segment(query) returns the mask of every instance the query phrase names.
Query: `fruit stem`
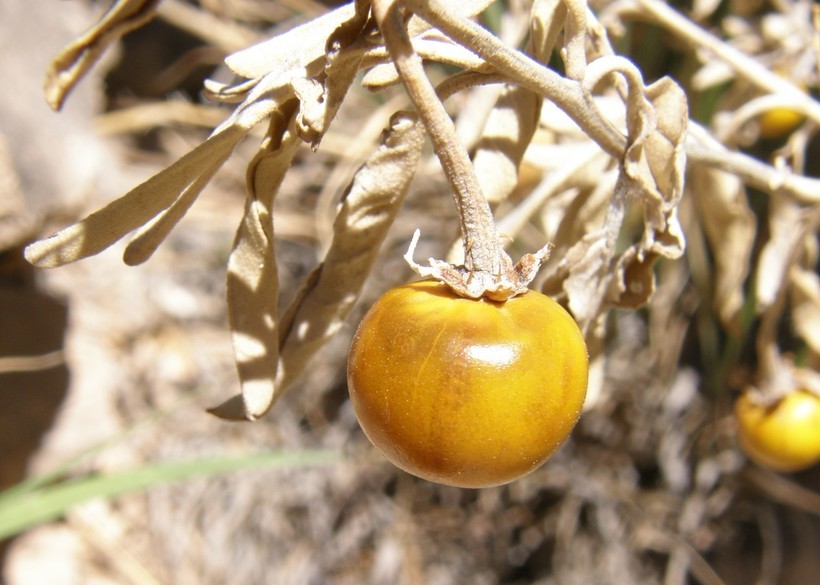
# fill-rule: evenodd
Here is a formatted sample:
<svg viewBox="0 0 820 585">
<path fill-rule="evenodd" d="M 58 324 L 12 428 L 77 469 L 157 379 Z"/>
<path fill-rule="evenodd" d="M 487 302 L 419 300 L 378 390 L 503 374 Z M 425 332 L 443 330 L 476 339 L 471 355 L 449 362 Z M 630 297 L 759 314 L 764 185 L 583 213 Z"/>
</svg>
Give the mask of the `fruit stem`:
<svg viewBox="0 0 820 585">
<path fill-rule="evenodd" d="M 481 190 L 472 163 L 466 150 L 457 139 L 454 125 L 424 72 L 421 59 L 413 48 L 405 26 L 400 4 L 395 0 L 374 0 L 372 4 L 373 12 L 391 58 L 422 121 L 430 136 L 434 149 L 453 191 L 461 226 L 461 232 L 464 248 L 464 268 L 471 274 L 479 272 L 503 278 L 514 270 L 511 259 L 503 248 L 494 221 L 491 209 Z"/>
</svg>

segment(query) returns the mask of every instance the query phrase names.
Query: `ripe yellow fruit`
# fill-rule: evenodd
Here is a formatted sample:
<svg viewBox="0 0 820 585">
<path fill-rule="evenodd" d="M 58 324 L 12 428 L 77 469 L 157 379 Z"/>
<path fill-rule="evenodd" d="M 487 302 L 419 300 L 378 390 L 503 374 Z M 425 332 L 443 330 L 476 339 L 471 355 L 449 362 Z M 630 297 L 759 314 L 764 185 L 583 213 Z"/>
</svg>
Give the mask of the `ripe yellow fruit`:
<svg viewBox="0 0 820 585">
<path fill-rule="evenodd" d="M 348 365 L 348 382 L 352 403 L 364 432 L 391 462 L 412 474 L 439 483 L 463 487 L 482 487 L 507 483 L 536 469 L 566 440 L 580 416 L 587 388 L 588 354 L 583 336 L 574 320 L 559 304 L 541 293 L 530 291 L 501 303 L 460 298 L 446 286 L 429 280 L 393 288 L 380 298 L 362 320 L 351 347 Z"/>
<path fill-rule="evenodd" d="M 735 414 L 738 424 L 738 440 L 741 447 L 751 459 L 760 465 L 776 471 L 791 472 L 808 468 L 820 461 L 820 399 L 814 394 L 801 389 L 790 393 L 773 405 L 766 407 L 754 401 L 750 393 L 745 393 L 735 402 Z"/>
<path fill-rule="evenodd" d="M 784 137 L 798 128 L 805 120 L 805 116 L 797 111 L 787 108 L 775 108 L 762 113 L 759 119 L 759 134 L 761 138 L 769 140 L 776 139 Z"/>
</svg>

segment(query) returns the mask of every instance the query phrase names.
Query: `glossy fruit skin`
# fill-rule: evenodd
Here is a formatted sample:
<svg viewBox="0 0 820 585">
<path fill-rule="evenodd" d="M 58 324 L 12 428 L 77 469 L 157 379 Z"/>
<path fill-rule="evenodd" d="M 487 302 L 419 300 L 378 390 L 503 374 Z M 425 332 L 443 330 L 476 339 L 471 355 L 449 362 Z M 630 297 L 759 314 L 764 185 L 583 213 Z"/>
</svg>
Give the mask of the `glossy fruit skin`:
<svg viewBox="0 0 820 585">
<path fill-rule="evenodd" d="M 810 392 L 798 390 L 788 394 L 780 401 L 769 407 L 762 406 L 753 401 L 749 393 L 744 394 L 735 402 L 735 414 L 738 424 L 738 441 L 741 447 L 751 459 L 760 465 L 776 471 L 789 472 L 802 470 L 820 462 L 820 398 Z"/>
<path fill-rule="evenodd" d="M 760 127 L 759 132 L 761 138 L 770 140 L 782 138 L 786 136 L 798 128 L 805 120 L 805 116 L 799 112 L 786 108 L 777 108 L 766 111 L 759 118 Z"/>
<path fill-rule="evenodd" d="M 462 487 L 485 487 L 510 482 L 538 468 L 566 440 L 580 416 L 587 388 L 588 355 L 584 339 L 575 321 L 559 304 L 541 293 L 530 291 L 502 303 L 458 297 L 446 286 L 430 280 L 397 287 L 384 294 L 365 315 L 352 342 L 348 365 L 348 381 L 352 404 L 366 436 L 392 463 L 410 473 L 435 482 Z"/>
</svg>

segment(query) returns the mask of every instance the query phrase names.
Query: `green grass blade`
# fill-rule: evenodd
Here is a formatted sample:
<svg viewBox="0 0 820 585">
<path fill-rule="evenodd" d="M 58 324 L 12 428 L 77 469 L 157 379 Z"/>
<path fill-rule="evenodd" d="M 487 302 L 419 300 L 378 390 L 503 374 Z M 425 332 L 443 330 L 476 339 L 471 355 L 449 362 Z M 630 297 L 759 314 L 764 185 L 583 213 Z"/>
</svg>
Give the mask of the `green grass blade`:
<svg viewBox="0 0 820 585">
<path fill-rule="evenodd" d="M 167 462 L 114 473 L 76 478 L 60 483 L 22 492 L 16 491 L 0 499 L 0 540 L 19 533 L 38 524 L 59 518 L 70 508 L 86 501 L 98 498 L 113 498 L 127 493 L 146 489 L 165 483 L 199 477 L 221 475 L 236 471 L 266 467 L 289 468 L 330 464 L 339 460 L 341 454 L 331 451 L 299 451 L 287 452 L 278 451 L 239 456 L 222 456 L 178 462 Z"/>
</svg>

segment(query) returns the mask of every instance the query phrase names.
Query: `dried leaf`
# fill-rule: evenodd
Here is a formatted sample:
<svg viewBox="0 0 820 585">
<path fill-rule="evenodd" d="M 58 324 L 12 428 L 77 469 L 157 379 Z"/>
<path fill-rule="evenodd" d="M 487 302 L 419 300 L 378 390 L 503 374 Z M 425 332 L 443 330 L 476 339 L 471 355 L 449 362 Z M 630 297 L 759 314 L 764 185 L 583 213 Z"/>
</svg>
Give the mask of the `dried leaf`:
<svg viewBox="0 0 820 585">
<path fill-rule="evenodd" d="M 349 3 L 273 38 L 230 55 L 224 61 L 232 72 L 247 79 L 255 79 L 263 77 L 272 71 L 281 73 L 294 70 L 305 69 L 309 64 L 324 58 L 327 40 L 335 30 L 356 15 L 354 3 Z M 323 68 L 323 63 L 319 68 Z"/>
<path fill-rule="evenodd" d="M 647 126 L 644 118 L 635 112 L 630 112 L 628 116 L 631 143 L 625 152 L 624 169 L 627 174 L 639 187 L 643 203 L 646 228 L 641 246 L 642 250 L 659 254 L 668 258 L 678 258 L 682 255 L 685 244 L 684 234 L 677 217 L 677 206 L 682 195 L 686 161 L 684 144 L 688 119 L 688 108 L 684 91 L 670 78 L 663 78 L 646 88 L 646 96 L 653 108 L 655 116 L 655 127 Z"/>
<path fill-rule="evenodd" d="M 612 306 L 632 309 L 644 306 L 652 297 L 656 288 L 656 280 L 654 268 L 658 255 L 651 253 L 639 253 L 637 246 L 632 246 L 619 256 L 614 272 L 616 276 L 608 293 L 608 300 Z"/>
<path fill-rule="evenodd" d="M 710 245 L 715 264 L 714 303 L 716 312 L 723 323 L 727 325 L 734 323 L 744 302 L 744 284 L 750 271 L 750 259 L 756 231 L 755 217 L 748 204 L 743 183 L 737 176 L 711 167 L 696 165 L 690 169 L 689 190 L 698 208 L 698 216 Z"/>
<path fill-rule="evenodd" d="M 567 277 L 563 280 L 563 288 L 567 295 L 569 309 L 585 333 L 600 313 L 607 288 L 605 284 L 609 277 L 609 268 L 613 251 L 605 232 L 601 230 L 587 235 L 569 250 L 563 260 L 569 268 Z"/>
<path fill-rule="evenodd" d="M 529 91 L 521 88 L 507 87 L 504 91 L 487 119 L 482 136 L 476 145 L 474 164 L 479 183 L 485 196 L 491 204 L 505 200 L 514 189 L 518 182 L 518 169 L 526 149 L 531 141 L 539 120 L 541 98 Z"/>
<path fill-rule="evenodd" d="M 630 181 L 623 173 L 619 173 L 602 228 L 586 234 L 566 252 L 557 266 L 553 267 L 543 285 L 541 290 L 552 292 L 562 287 L 567 296 L 569 308 L 585 333 L 598 323 L 605 308 L 604 304 L 616 274 L 612 268 L 616 242 L 623 222 Z"/>
<path fill-rule="evenodd" d="M 77 223 L 70 226 L 45 239 L 33 243 L 26 248 L 25 254 L 28 261 L 39 267 L 49 268 L 63 265 L 99 253 L 129 233 L 144 225 L 173 204 L 192 183 L 202 178 L 210 178 L 229 155 L 238 142 L 246 135 L 247 129 L 231 126 L 210 138 L 167 168 L 116 200 Z"/>
<path fill-rule="evenodd" d="M 153 254 L 193 204 L 213 175 L 227 158 L 227 153 L 225 158 L 212 162 L 210 168 L 202 175 L 198 177 L 185 188 L 177 199 L 170 206 L 151 221 L 140 228 L 128 244 L 123 254 L 123 261 L 130 266 L 134 266 L 146 262 Z"/>
<path fill-rule="evenodd" d="M 116 0 L 112 6 L 90 30 L 67 46 L 57 55 L 48 68 L 45 81 L 46 100 L 54 110 L 60 110 L 68 94 L 96 62 L 104 51 L 114 42 L 127 33 L 144 25 L 156 16 L 156 10 L 159 0 Z"/>
<path fill-rule="evenodd" d="M 565 144 L 531 148 L 529 153 L 535 152 L 539 165 L 549 164 L 549 169 L 545 168 L 546 176 L 526 197 L 497 222 L 499 232 L 512 236 L 518 234 L 535 215 L 540 213 L 541 221 L 545 224 L 547 237 L 558 248 L 571 246 L 588 231 L 600 227 L 613 190 L 614 183 L 605 173 L 611 159 L 594 144 L 587 142 L 576 144 Z M 597 183 L 594 197 L 581 193 L 576 189 L 569 191 L 573 186 L 584 183 L 588 173 L 594 177 L 593 183 Z M 602 192 L 597 193 L 598 186 Z"/>
<path fill-rule="evenodd" d="M 757 309 L 761 312 L 770 306 L 776 299 L 785 280 L 786 275 L 794 256 L 793 252 L 802 237 L 802 231 L 800 227 L 803 223 L 803 209 L 794 199 L 783 194 L 777 192 L 770 195 L 769 220 L 769 239 L 763 247 L 757 264 L 756 281 L 756 291 Z"/>
<path fill-rule="evenodd" d="M 816 272 L 798 267 L 794 267 L 790 272 L 792 315 L 793 326 L 798 335 L 807 343 L 813 353 L 820 355 L 820 277 Z"/>
<path fill-rule="evenodd" d="M 316 148 L 335 116 L 357 73 L 364 54 L 361 50 L 351 50 L 354 44 L 366 30 L 369 11 L 368 2 L 356 2 L 356 10 L 353 16 L 334 29 L 326 40 L 326 64 L 323 72 L 316 80 L 294 79 L 293 87 L 300 100 L 300 110 L 297 119 L 301 137 Z"/>
<path fill-rule="evenodd" d="M 533 57 L 541 63 L 548 63 L 564 26 L 567 14 L 566 5 L 563 0 L 534 0 L 531 10 L 531 36 L 529 49 Z"/>
<path fill-rule="evenodd" d="M 257 215 L 249 214 L 244 243 L 239 240 L 231 260 L 237 268 L 229 269 L 229 300 L 237 361 L 242 381 L 242 395 L 230 399 L 210 412 L 224 418 L 254 420 L 266 412 L 302 372 L 311 356 L 339 330 L 354 303 L 376 257 L 380 246 L 406 193 L 420 157 L 423 134 L 413 115 L 400 113 L 394 116 L 390 130 L 382 140 L 382 145 L 357 173 L 345 197 L 334 225 L 334 237 L 322 264 L 311 273 L 291 304 L 278 321 L 273 318 L 276 303 L 272 240 L 269 235 L 270 225 Z M 264 257 L 258 256 L 260 247 L 265 249 Z M 265 275 L 260 274 L 263 268 L 273 273 Z"/>
<path fill-rule="evenodd" d="M 272 120 L 268 134 L 255 158 L 249 165 L 247 176 L 248 191 L 244 215 L 238 230 L 228 264 L 227 299 L 235 357 L 241 385 L 241 400 L 235 398 L 209 411 L 222 418 L 256 420 L 268 410 L 274 399 L 274 381 L 277 369 L 279 350 L 278 322 L 277 318 L 278 284 L 274 244 L 272 214 L 273 201 L 301 142 L 293 131 L 287 132 L 281 127 L 285 124 L 278 117 Z"/>
<path fill-rule="evenodd" d="M 310 357 L 337 332 L 355 302 L 376 258 L 380 247 L 404 198 L 419 161 L 424 135 L 413 114 L 399 112 L 392 118 L 390 130 L 383 136 L 382 145 L 356 174 L 334 223 L 334 235 L 329 249 L 322 263 L 313 273 L 283 319 L 283 327 L 287 327 L 280 350 L 281 362 L 277 382 L 277 393 L 284 391 L 302 371 Z"/>
</svg>

